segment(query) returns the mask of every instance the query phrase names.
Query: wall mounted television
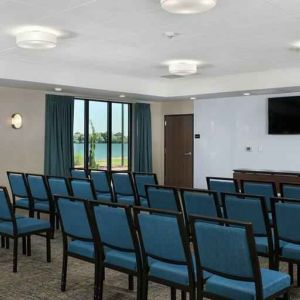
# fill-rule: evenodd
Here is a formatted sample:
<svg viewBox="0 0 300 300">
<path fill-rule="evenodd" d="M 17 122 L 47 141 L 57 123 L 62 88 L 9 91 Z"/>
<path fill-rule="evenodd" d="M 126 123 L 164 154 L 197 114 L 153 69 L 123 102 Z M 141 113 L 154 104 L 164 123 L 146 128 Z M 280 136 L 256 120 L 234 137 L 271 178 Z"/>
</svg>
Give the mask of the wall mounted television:
<svg viewBox="0 0 300 300">
<path fill-rule="evenodd" d="M 271 134 L 283 135 L 294 134 L 300 134 L 300 96 L 295 96 L 291 97 L 268 98 L 268 133 Z"/>
</svg>

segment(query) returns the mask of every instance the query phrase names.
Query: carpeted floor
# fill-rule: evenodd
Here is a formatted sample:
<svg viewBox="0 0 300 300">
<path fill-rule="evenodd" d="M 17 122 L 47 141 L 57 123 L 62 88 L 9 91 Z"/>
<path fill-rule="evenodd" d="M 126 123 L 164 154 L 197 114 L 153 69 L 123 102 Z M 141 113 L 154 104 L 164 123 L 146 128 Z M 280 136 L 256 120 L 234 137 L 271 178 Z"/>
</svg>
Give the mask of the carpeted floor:
<svg viewBox="0 0 300 300">
<path fill-rule="evenodd" d="M 61 262 L 62 252 L 62 242 L 60 233 L 56 233 L 56 238 L 51 241 L 52 259 L 52 263 L 46 263 L 46 258 L 45 239 L 37 236 L 32 238 L 32 257 L 27 257 L 19 254 L 18 274 L 12 273 L 12 249 L 7 250 L 0 248 L 0 299 L 10 300 L 57 299 L 78 299 L 83 300 L 93 299 L 93 265 L 75 259 L 69 258 L 67 286 L 67 290 L 64 294 L 60 290 Z M 135 299 L 135 292 L 129 292 L 127 289 L 127 275 L 108 270 L 107 269 L 104 287 L 104 300 L 111 300 L 122 299 L 126 300 Z M 150 284 L 149 289 L 149 299 L 162 300 L 169 299 L 169 289 L 160 285 L 154 284 Z M 292 299 L 300 299 L 300 288 L 292 288 Z M 21 248 L 21 239 L 20 241 L 20 250 Z M 262 264 L 267 263 L 264 260 Z"/>
</svg>

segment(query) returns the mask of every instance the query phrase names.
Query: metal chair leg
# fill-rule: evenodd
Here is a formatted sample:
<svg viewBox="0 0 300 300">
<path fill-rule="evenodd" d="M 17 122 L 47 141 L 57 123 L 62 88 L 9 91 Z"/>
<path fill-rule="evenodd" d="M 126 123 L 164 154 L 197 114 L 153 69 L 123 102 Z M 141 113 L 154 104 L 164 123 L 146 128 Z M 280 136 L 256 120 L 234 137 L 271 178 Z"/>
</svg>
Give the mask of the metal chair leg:
<svg viewBox="0 0 300 300">
<path fill-rule="evenodd" d="M 63 262 L 62 267 L 61 284 L 61 290 L 63 293 L 66 289 L 67 272 L 67 268 L 68 260 L 67 252 L 64 248 L 63 255 Z"/>
<path fill-rule="evenodd" d="M 289 262 L 288 265 L 289 274 L 291 278 L 291 284 L 295 283 L 294 282 L 293 266 L 293 263 Z"/>
<path fill-rule="evenodd" d="M 129 291 L 133 291 L 134 289 L 134 277 L 132 275 L 128 275 L 128 289 Z"/>
<path fill-rule="evenodd" d="M 176 289 L 172 287 L 171 288 L 171 300 L 176 300 Z"/>
<path fill-rule="evenodd" d="M 47 255 L 47 262 L 51 262 L 51 234 L 49 230 L 46 234 L 46 245 L 47 251 L 46 249 Z"/>
<path fill-rule="evenodd" d="M 27 256 L 31 256 L 31 236 L 29 236 L 31 235 L 27 236 L 27 244 L 26 242 L 27 250 Z"/>
<path fill-rule="evenodd" d="M 14 237 L 13 250 L 13 272 L 16 273 L 17 271 L 18 255 L 18 238 L 16 237 Z"/>
<path fill-rule="evenodd" d="M 22 251 L 23 255 L 26 255 L 26 236 L 22 237 Z"/>
</svg>

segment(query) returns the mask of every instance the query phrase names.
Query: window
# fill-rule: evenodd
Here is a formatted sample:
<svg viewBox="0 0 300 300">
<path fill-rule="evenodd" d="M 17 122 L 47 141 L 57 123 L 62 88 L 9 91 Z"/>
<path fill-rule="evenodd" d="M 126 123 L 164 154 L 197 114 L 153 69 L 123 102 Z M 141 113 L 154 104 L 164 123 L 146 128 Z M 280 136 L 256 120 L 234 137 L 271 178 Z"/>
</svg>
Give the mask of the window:
<svg viewBox="0 0 300 300">
<path fill-rule="evenodd" d="M 84 167 L 85 148 L 84 147 L 85 138 L 84 121 L 84 108 L 85 104 L 84 101 L 80 100 L 75 100 L 74 103 L 74 117 L 73 134 L 74 156 L 74 167 Z"/>
<path fill-rule="evenodd" d="M 118 170 L 130 170 L 130 115 L 131 105 L 126 103 L 118 103 L 101 101 L 76 99 L 74 105 L 74 132 L 73 136 L 74 146 L 74 167 L 83 167 L 93 169 Z"/>
</svg>

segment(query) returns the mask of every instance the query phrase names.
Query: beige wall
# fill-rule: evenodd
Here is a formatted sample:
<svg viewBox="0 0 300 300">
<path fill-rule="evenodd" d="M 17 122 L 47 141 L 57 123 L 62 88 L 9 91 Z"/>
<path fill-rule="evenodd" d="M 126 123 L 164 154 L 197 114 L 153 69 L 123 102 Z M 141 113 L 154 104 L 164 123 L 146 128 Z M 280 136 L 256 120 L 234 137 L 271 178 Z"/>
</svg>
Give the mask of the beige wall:
<svg viewBox="0 0 300 300">
<path fill-rule="evenodd" d="M 153 163 L 153 172 L 157 173 L 159 182 L 163 184 L 164 178 L 164 115 L 181 114 L 193 114 L 194 110 L 193 101 L 188 100 L 186 101 L 160 102 L 151 103 L 152 127 L 152 141 Z"/>
<path fill-rule="evenodd" d="M 44 142 L 45 96 L 45 92 L 28 90 L 5 88 L 0 88 L 0 184 L 7 186 L 6 171 L 11 170 L 11 171 L 34 172 L 38 173 L 43 172 Z M 23 117 L 23 127 L 20 129 L 13 129 L 11 126 L 11 114 L 19 112 Z"/>
</svg>

